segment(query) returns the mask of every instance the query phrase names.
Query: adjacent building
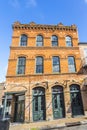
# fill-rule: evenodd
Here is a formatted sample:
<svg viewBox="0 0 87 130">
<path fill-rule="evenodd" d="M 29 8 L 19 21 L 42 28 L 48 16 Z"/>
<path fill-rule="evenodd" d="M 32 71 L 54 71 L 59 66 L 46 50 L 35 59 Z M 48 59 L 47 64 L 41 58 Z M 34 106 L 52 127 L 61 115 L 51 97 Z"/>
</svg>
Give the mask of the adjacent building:
<svg viewBox="0 0 87 130">
<path fill-rule="evenodd" d="M 84 67 L 87 65 L 87 43 L 85 42 L 79 42 L 80 53 L 81 55 L 82 63 Z"/>
<path fill-rule="evenodd" d="M 85 75 L 84 82 L 84 83 L 87 87 L 87 43 L 85 42 L 79 42 L 78 46 L 79 44 L 79 46 L 81 58 L 81 67 L 82 65 L 81 73 Z"/>
<path fill-rule="evenodd" d="M 61 23 L 54 25 L 46 25 L 38 24 L 31 22 L 28 24 L 22 24 L 19 22 L 15 22 L 12 27 L 13 29 L 12 40 L 10 48 L 10 53 L 8 63 L 8 67 L 6 79 L 6 89 L 5 96 L 11 96 L 11 103 L 10 101 L 11 109 L 11 121 L 16 122 L 30 122 L 47 120 L 62 119 L 66 119 L 79 116 L 87 116 L 87 98 L 86 85 L 84 85 L 84 80 L 86 76 L 81 70 L 83 69 L 78 43 L 79 43 L 78 37 L 78 33 L 76 25 L 65 26 Z"/>
<path fill-rule="evenodd" d="M 2 105 L 4 93 L 5 86 L 3 85 L 6 83 L 3 82 L 1 83 L 0 84 L 0 120 L 2 118 L 3 112 L 3 105 Z"/>
</svg>

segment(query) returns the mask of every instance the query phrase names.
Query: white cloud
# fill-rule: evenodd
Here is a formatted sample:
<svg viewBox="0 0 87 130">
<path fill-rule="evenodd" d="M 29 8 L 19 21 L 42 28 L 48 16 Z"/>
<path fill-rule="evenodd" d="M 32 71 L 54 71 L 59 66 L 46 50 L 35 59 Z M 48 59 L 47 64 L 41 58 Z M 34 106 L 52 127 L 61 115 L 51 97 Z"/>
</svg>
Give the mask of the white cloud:
<svg viewBox="0 0 87 130">
<path fill-rule="evenodd" d="M 37 4 L 36 0 L 26 0 L 26 7 L 36 7 L 37 5 Z"/>
<path fill-rule="evenodd" d="M 21 0 L 23 1 L 19 0 L 9 0 L 9 4 L 14 7 L 17 8 L 22 7 L 23 4 L 23 7 L 28 7 L 26 8 L 31 7 L 36 7 L 37 5 L 37 4 L 36 0 Z"/>
<path fill-rule="evenodd" d="M 4 81 L 5 81 L 5 79 L 7 71 L 7 65 L 3 67 L 1 65 L 0 72 L 0 83 Z M 1 70 L 1 68 L 2 68 L 2 69 Z"/>
<path fill-rule="evenodd" d="M 87 0 L 85 0 L 85 3 L 87 3 Z"/>
<path fill-rule="evenodd" d="M 14 7 L 17 8 L 21 7 L 20 6 L 20 4 L 19 0 L 9 0 L 9 4 Z"/>
</svg>

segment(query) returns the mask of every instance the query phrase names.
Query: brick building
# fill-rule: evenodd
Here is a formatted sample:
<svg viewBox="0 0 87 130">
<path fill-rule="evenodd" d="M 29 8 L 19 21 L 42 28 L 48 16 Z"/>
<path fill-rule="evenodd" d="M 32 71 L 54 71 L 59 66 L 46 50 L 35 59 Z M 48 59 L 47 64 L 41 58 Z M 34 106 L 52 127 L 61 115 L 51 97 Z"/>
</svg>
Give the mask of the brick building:
<svg viewBox="0 0 87 130">
<path fill-rule="evenodd" d="M 85 66 L 87 62 L 87 43 L 85 42 L 79 42 L 79 46 L 81 57 L 84 67 Z"/>
<path fill-rule="evenodd" d="M 84 76 L 85 74 L 84 83 L 86 86 L 87 84 L 87 75 L 86 77 L 87 73 L 87 42 L 79 42 L 79 45 L 78 43 L 80 52 L 81 58 L 81 65 L 82 67 L 81 72 Z"/>
<path fill-rule="evenodd" d="M 77 27 L 74 25 L 68 26 L 64 26 L 61 22 L 57 25 L 47 25 L 37 24 L 33 22 L 32 22 L 28 24 L 22 24 L 19 22 L 15 22 L 12 27 L 13 31 L 12 40 L 10 48 L 10 54 L 8 62 L 8 67 L 6 79 L 6 90 L 5 95 L 10 95 L 12 96 L 11 105 L 11 120 L 15 122 L 24 122 L 22 121 L 28 122 L 48 120 L 61 119 L 66 119 L 79 116 L 86 116 L 87 112 L 87 99 L 86 88 L 83 83 L 83 79 L 85 78 L 85 75 L 80 71 L 82 67 L 81 64 L 81 60 L 79 48 L 78 43 L 78 34 Z"/>
<path fill-rule="evenodd" d="M 1 84 L 0 82 L 0 120 L 2 117 L 2 108 L 3 110 L 2 102 L 4 94 L 4 88 L 5 90 L 4 83 L 3 81 Z"/>
</svg>

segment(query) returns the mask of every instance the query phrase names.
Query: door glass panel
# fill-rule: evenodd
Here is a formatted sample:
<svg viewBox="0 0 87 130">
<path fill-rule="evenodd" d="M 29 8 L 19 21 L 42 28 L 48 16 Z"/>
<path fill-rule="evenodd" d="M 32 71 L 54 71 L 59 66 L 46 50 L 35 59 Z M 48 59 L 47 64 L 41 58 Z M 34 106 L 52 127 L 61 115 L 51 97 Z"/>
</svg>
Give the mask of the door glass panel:
<svg viewBox="0 0 87 130">
<path fill-rule="evenodd" d="M 63 91 L 63 87 L 59 86 L 56 86 L 52 88 L 52 93 L 53 97 L 52 95 L 53 99 L 52 101 L 53 103 L 53 115 L 55 119 L 58 118 L 63 118 L 65 115 L 65 111 L 64 100 Z"/>
<path fill-rule="evenodd" d="M 35 97 L 35 111 L 38 111 L 38 97 Z"/>
<path fill-rule="evenodd" d="M 55 94 L 54 99 L 54 108 L 57 109 L 57 96 Z"/>
<path fill-rule="evenodd" d="M 44 96 L 41 96 L 41 110 L 44 110 Z"/>
</svg>

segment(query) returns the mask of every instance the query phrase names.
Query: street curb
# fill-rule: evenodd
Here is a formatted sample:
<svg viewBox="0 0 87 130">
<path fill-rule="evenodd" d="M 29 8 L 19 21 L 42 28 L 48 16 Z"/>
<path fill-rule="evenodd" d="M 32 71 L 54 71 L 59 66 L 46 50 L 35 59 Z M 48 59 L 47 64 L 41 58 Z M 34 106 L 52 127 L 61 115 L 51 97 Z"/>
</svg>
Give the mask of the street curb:
<svg viewBox="0 0 87 130">
<path fill-rule="evenodd" d="M 57 126 L 47 126 L 39 129 L 42 130 L 50 130 L 57 129 L 61 129 L 67 127 L 64 125 L 59 126 L 61 125 L 59 125 L 55 125 Z"/>
<path fill-rule="evenodd" d="M 83 125 L 87 124 L 87 120 L 83 120 L 85 121 L 80 121 L 81 123 L 81 125 Z"/>
<path fill-rule="evenodd" d="M 40 130 L 48 130 L 57 129 L 61 129 L 67 127 L 72 127 L 82 125 L 87 124 L 87 121 L 80 121 L 78 122 L 72 122 L 59 125 L 54 125 L 50 126 L 48 125 L 44 127 L 40 128 Z"/>
<path fill-rule="evenodd" d="M 66 127 L 70 127 L 74 126 L 81 125 L 81 124 L 80 120 L 79 122 L 75 122 L 65 123 Z"/>
<path fill-rule="evenodd" d="M 39 126 L 38 129 L 41 130 L 55 130 L 60 129 L 61 130 L 66 127 L 66 128 L 69 127 L 73 127 L 81 125 L 86 125 L 87 124 L 87 120 L 82 120 L 84 121 L 72 122 L 71 122 L 59 124 L 55 125 L 57 124 L 51 124 L 43 126 Z M 10 127 L 13 126 L 13 127 L 19 125 L 23 124 L 22 123 L 18 124 L 20 123 L 14 123 L 16 124 L 12 123 L 11 122 Z M 31 129 L 30 127 L 29 129 Z"/>
</svg>

